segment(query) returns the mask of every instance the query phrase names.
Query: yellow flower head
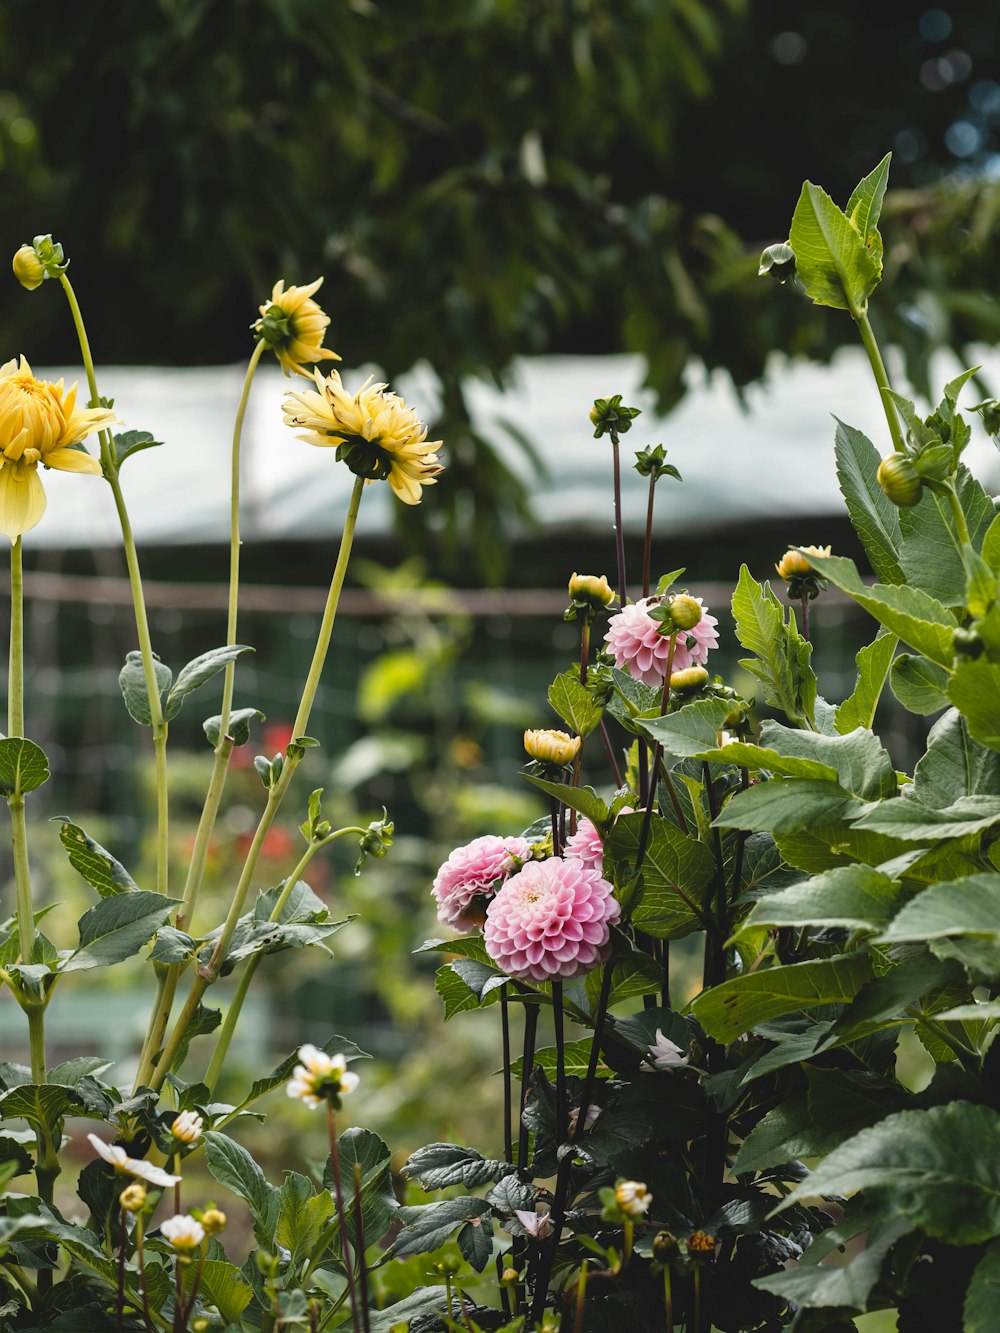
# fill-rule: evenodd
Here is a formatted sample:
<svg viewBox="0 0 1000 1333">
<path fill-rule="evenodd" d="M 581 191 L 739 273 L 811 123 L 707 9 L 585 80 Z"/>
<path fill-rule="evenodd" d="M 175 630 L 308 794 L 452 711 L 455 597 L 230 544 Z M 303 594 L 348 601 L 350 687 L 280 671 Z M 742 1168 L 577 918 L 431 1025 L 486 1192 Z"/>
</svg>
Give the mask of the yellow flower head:
<svg viewBox="0 0 1000 1333">
<path fill-rule="evenodd" d="M 293 372 L 308 376 L 305 365 L 329 359 L 340 360 L 338 355 L 322 346 L 330 319 L 312 298 L 323 282 L 322 277 L 303 287 L 291 286 L 286 291 L 282 279 L 274 285 L 270 301 L 260 305 L 261 318 L 252 326 L 258 335 L 273 349 L 286 375 Z"/>
<path fill-rule="evenodd" d="M 787 582 L 795 578 L 800 578 L 814 571 L 807 558 L 809 554 L 820 557 L 830 557 L 832 548 L 828 545 L 826 547 L 804 546 L 800 549 L 789 549 L 775 568 L 780 577 Z"/>
<path fill-rule="evenodd" d="M 284 402 L 285 424 L 303 429 L 298 437 L 313 445 L 337 448 L 336 458 L 345 461 L 353 473 L 370 481 L 386 480 L 398 498 L 408 504 L 420 503 L 422 486 L 431 485 L 443 468 L 436 455 L 442 441 L 426 441 L 427 429 L 408 405 L 382 383 L 373 383 L 370 378 L 354 396 L 345 391 L 339 373 L 335 370 L 325 377 L 317 370 L 314 375 L 317 391 L 289 392 Z"/>
<path fill-rule="evenodd" d="M 75 446 L 93 432 L 106 428 L 118 419 L 105 408 L 82 408 L 76 406 L 76 384 L 66 392 L 62 379 L 57 384 L 36 379 L 24 357 L 0 365 L 0 529 L 12 542 L 39 522 L 47 505 L 44 489 L 37 474 L 38 464 L 59 470 L 101 475 L 100 461 Z"/>
<path fill-rule="evenodd" d="M 525 730 L 524 737 L 524 747 L 529 757 L 539 762 L 565 766 L 573 762 L 580 750 L 582 743 L 581 736 L 572 736 L 560 730 L 551 729 Z"/>
</svg>

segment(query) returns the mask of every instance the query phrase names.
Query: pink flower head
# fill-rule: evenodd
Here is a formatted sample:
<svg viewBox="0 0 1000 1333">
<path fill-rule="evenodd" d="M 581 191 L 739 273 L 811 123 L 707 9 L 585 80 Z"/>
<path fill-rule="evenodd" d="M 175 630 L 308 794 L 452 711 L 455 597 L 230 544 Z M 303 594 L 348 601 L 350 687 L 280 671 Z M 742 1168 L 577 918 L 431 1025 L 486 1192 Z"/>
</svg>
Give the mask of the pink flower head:
<svg viewBox="0 0 1000 1333">
<path fill-rule="evenodd" d="M 517 979 L 544 982 L 556 979 L 569 979 L 585 973 L 607 958 L 610 952 L 610 926 L 618 921 L 621 907 L 614 898 L 612 887 L 597 870 L 586 866 L 580 861 L 553 857 L 541 862 L 529 862 L 501 888 L 487 910 L 483 939 L 489 956 L 506 974 Z"/>
<path fill-rule="evenodd" d="M 587 867 L 603 873 L 603 842 L 595 825 L 587 817 L 581 817 L 576 832 L 567 838 L 563 854 L 568 859 L 579 860 Z M 633 813 L 632 807 L 625 806 L 619 811 L 620 815 Z"/>
<path fill-rule="evenodd" d="M 506 879 L 517 867 L 514 857 L 521 861 L 530 861 L 532 845 L 522 837 L 503 838 L 486 834 L 454 850 L 440 868 L 434 880 L 432 892 L 436 900 L 438 917 L 443 923 L 461 930 L 468 930 L 481 925 L 485 919 L 486 901 L 494 896 L 497 881 Z"/>
<path fill-rule="evenodd" d="M 626 606 L 611 619 L 605 641 L 614 656 L 616 666 L 626 671 L 635 679 L 651 686 L 663 685 L 670 648 L 670 634 L 659 634 L 660 623 L 650 618 L 648 609 L 659 604 L 659 598 L 645 598 Z M 718 646 L 717 618 L 703 611 L 702 619 L 694 628 L 677 634 L 671 671 L 680 671 L 694 665 L 705 665 L 709 650 Z M 702 599 L 695 598 L 699 605 L 703 606 Z"/>
</svg>

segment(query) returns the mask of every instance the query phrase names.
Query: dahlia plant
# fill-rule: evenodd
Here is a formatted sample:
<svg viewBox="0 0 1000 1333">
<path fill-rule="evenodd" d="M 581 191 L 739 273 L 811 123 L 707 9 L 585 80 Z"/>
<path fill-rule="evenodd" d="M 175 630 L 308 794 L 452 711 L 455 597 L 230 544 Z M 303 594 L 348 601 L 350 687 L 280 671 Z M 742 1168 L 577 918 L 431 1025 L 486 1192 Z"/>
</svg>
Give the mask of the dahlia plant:
<svg viewBox="0 0 1000 1333">
<path fill-rule="evenodd" d="M 412 1319 L 411 1328 L 520 1329 L 844 1332 L 861 1312 L 890 1311 L 900 1331 L 994 1330 L 1000 1277 L 1000 1047 L 993 1040 L 1000 1009 L 1000 527 L 995 503 L 961 461 L 974 429 L 957 408 L 974 369 L 956 376 L 928 416 L 891 386 L 867 311 L 882 272 L 879 216 L 890 163 L 886 157 L 840 209 L 819 186 L 805 183 L 786 242 L 765 251 L 760 269 L 855 320 L 885 413 L 888 453 L 839 420 L 834 440 L 841 491 L 876 581 L 825 545 L 772 553 L 790 608 L 744 565 L 732 601 L 732 627 L 746 654 L 732 685 L 711 670 L 711 651 L 728 631 L 668 572 L 652 587 L 653 485 L 672 469 L 662 448 L 640 450 L 635 466 L 651 480 L 642 580 L 626 573 L 620 495 L 621 438 L 639 415 L 616 395 L 595 401 L 590 421 L 611 446 L 618 562 L 614 587 L 605 575 L 572 575 L 567 617 L 580 624 L 580 659 L 554 679 L 547 700 L 566 732 L 528 732 L 523 777 L 547 797 L 549 813 L 521 834 L 531 853 L 488 863 L 475 845 L 453 851 L 434 884 L 441 921 L 466 933 L 423 945 L 445 957 L 436 981 L 448 1017 L 498 1005 L 504 1116 L 487 1150 L 436 1142 L 412 1154 L 406 1173 L 445 1200 L 400 1209 L 393 1255 L 419 1255 L 453 1234 L 469 1275 L 495 1265 L 500 1283 L 492 1309 L 462 1293 L 462 1279 L 415 1292 L 386 1316 Z M 811 662 L 810 603 L 832 584 L 874 618 L 874 636 L 857 654 L 855 689 L 836 705 L 823 698 Z M 902 772 L 874 728 L 885 686 L 916 720 L 936 717 L 913 773 Z M 974 409 L 996 439 L 1000 407 L 990 400 Z M 476 915 L 460 917 L 448 905 L 475 899 Z M 694 944 L 701 958 L 700 978 L 689 976 Z"/>
</svg>

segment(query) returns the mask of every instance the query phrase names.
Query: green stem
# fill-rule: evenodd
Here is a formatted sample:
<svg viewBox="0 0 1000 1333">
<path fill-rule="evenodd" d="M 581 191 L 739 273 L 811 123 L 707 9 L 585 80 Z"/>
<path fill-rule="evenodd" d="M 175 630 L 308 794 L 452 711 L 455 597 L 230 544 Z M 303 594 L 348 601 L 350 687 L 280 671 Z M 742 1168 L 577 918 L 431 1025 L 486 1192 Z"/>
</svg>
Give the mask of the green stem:
<svg viewBox="0 0 1000 1333">
<path fill-rule="evenodd" d="M 902 431 L 895 406 L 885 391 L 891 389 L 889 378 L 873 331 L 866 311 L 856 312 L 852 309 L 851 314 L 855 321 L 871 365 L 874 377 L 880 392 L 880 396 L 895 451 L 905 453 L 905 446 Z"/>
<path fill-rule="evenodd" d="M 960 547 L 960 554 L 962 547 L 966 548 L 971 547 L 971 539 L 965 514 L 952 481 L 947 485 L 947 495 Z"/>
<path fill-rule="evenodd" d="M 24 737 L 23 678 L 23 589 L 22 538 L 18 536 L 11 548 L 10 603 L 10 629 L 7 733 L 9 737 Z"/>
</svg>

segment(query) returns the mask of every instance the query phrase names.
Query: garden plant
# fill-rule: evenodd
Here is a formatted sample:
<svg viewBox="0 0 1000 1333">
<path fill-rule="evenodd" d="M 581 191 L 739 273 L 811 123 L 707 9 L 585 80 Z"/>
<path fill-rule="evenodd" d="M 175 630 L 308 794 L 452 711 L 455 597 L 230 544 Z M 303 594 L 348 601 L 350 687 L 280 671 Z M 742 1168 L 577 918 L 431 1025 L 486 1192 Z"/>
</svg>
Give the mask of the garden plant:
<svg viewBox="0 0 1000 1333">
<path fill-rule="evenodd" d="M 249 744 L 257 710 L 236 705 L 240 429 L 255 366 L 270 348 L 291 374 L 330 357 L 316 287 L 276 287 L 262 309 L 233 439 L 232 591 L 225 643 L 173 673 L 153 654 L 119 470 L 154 440 L 137 430 L 114 435 L 114 404 L 101 397 L 62 249 L 45 236 L 17 253 L 14 270 L 25 286 L 62 285 L 79 332 L 91 405 L 12 360 L 0 372 L 0 525 L 12 540 L 10 698 L 0 784 L 10 810 L 17 910 L 5 927 L 3 978 L 26 1017 L 28 1064 L 0 1066 L 0 1153 L 8 1186 L 0 1228 L 3 1319 L 13 1328 L 442 1330 L 848 1331 L 861 1311 L 897 1310 L 899 1330 L 993 1330 L 1000 1275 L 1000 1071 L 991 1042 L 1000 1004 L 1000 610 L 1000 516 L 961 458 L 973 434 L 957 403 L 975 369 L 956 376 L 926 419 L 891 386 L 867 313 L 883 269 L 878 219 L 890 164 L 886 157 L 840 209 L 819 186 L 804 184 L 787 241 L 764 252 L 761 271 L 857 326 L 886 415 L 886 455 L 856 429 L 837 421 L 834 443 L 842 494 L 877 581 L 819 544 L 773 554 L 786 599 L 741 569 L 731 619 L 746 654 L 736 688 L 711 671 L 711 653 L 729 626 L 682 583 L 696 568 L 653 576 L 656 498 L 679 474 L 659 444 L 634 456 L 649 489 L 643 570 L 626 571 L 620 494 L 623 442 L 640 413 L 615 394 L 593 403 L 594 448 L 609 448 L 617 540 L 614 574 L 572 574 L 566 616 L 579 630 L 579 657 L 553 680 L 539 728 L 526 733 L 523 779 L 542 794 L 548 813 L 516 836 L 486 835 L 453 850 L 434 877 L 433 896 L 448 938 L 427 941 L 447 1019 L 487 1007 L 498 1017 L 497 1118 L 488 1144 L 430 1143 L 408 1157 L 408 1198 L 396 1198 L 389 1146 L 369 1130 L 337 1128 L 344 1095 L 365 1119 L 349 1034 L 297 1051 L 232 1105 L 214 1093 L 248 987 L 267 954 L 323 943 L 341 925 L 302 879 L 313 856 L 343 837 L 357 840 L 361 859 L 389 850 L 390 819 L 336 829 L 317 791 L 302 794 L 304 852 L 279 885 L 256 892 L 256 856 L 311 741 L 307 728 L 365 485 L 385 479 L 403 502 L 416 503 L 440 465 L 414 413 L 380 384 L 349 393 L 335 370 L 286 395 L 285 422 L 347 464 L 356 477 L 317 648 L 286 753 L 254 759 L 262 784 L 260 821 L 224 923 L 210 929 L 197 914 L 204 859 L 234 745 Z M 70 948 L 46 938 L 32 896 L 24 802 L 49 774 L 44 753 L 25 736 L 20 542 L 45 509 L 37 463 L 105 477 L 119 511 L 135 601 L 138 644 L 120 675 L 125 707 L 151 735 L 157 771 L 155 891 L 140 888 L 117 858 L 68 820 L 57 831 L 71 863 L 98 895 Z M 151 1014 L 133 1085 L 121 1088 L 95 1056 L 46 1067 L 45 1007 L 65 974 L 114 964 L 143 950 L 150 966 Z M 203 724 L 215 760 L 190 865 L 168 864 L 168 723 L 190 694 L 221 674 L 222 710 Z M 279 1086 L 326 1118 L 330 1152 L 315 1172 L 270 1181 L 239 1140 L 241 1118 Z M 836 705 L 822 698 L 811 662 L 809 604 L 832 583 L 873 617 L 851 695 Z M 256 1247 L 239 1267 L 226 1253 L 223 1209 L 185 1194 L 185 1163 L 202 1151 L 215 1181 L 251 1213 Z M 936 718 L 913 774 L 900 772 L 873 727 L 885 689 L 917 719 Z M 71 1208 L 61 1181 L 65 1130 L 90 1118 L 98 1129 Z M 896 1072 L 900 1041 L 919 1041 L 933 1074 L 918 1091 Z M 224 1018 L 211 1007 L 212 985 L 231 971 L 240 978 Z M 189 1049 L 211 1051 L 199 1081 L 187 1082 Z M 1000 428 L 997 403 L 974 409 L 988 433 Z M 99 459 L 78 447 L 96 432 Z"/>
</svg>

